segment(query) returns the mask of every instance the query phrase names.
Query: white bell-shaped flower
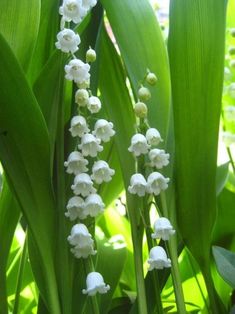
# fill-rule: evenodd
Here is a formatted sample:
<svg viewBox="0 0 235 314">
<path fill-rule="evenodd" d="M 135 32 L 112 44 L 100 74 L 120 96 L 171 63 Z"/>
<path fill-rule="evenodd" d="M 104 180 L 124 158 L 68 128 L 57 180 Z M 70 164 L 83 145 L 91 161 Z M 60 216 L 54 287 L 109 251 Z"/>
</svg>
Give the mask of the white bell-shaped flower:
<svg viewBox="0 0 235 314">
<path fill-rule="evenodd" d="M 84 213 L 84 208 L 83 210 L 84 205 L 84 201 L 81 197 L 75 196 L 71 198 L 70 198 L 66 207 L 67 209 L 67 213 L 66 211 L 65 216 L 69 218 L 72 222 L 73 221 L 78 218 L 81 219 L 85 219 L 86 217 L 86 215 Z"/>
<path fill-rule="evenodd" d="M 75 94 L 75 101 L 79 106 L 80 107 L 86 107 L 88 103 L 89 98 L 89 94 L 87 90 L 85 89 L 78 89 Z"/>
<path fill-rule="evenodd" d="M 146 138 L 149 145 L 154 146 L 158 145 L 159 143 L 163 141 L 160 134 L 158 130 L 154 128 L 149 128 L 146 133 Z"/>
<path fill-rule="evenodd" d="M 103 149 L 104 148 L 100 145 L 101 140 L 93 135 L 93 134 L 88 133 L 90 134 L 84 134 L 81 139 L 81 144 L 77 146 L 82 152 L 83 156 L 87 156 L 96 157 L 98 153 L 102 151 Z"/>
<path fill-rule="evenodd" d="M 80 41 L 80 36 L 70 29 L 64 29 L 58 33 L 57 36 L 57 40 L 58 40 L 55 44 L 56 48 L 61 50 L 62 52 L 69 53 L 69 52 L 74 53 L 78 50 L 78 45 L 80 44 L 81 40 Z"/>
<path fill-rule="evenodd" d="M 235 134 L 234 134 L 230 132 L 226 131 L 227 132 L 223 132 L 222 135 L 222 139 L 225 145 L 228 147 L 231 145 L 235 144 Z"/>
<path fill-rule="evenodd" d="M 108 121 L 104 119 L 101 119 L 97 120 L 94 127 L 94 131 L 92 132 L 96 137 L 100 139 L 104 142 L 108 142 L 113 135 L 114 137 L 115 132 L 113 129 L 113 123 Z"/>
<path fill-rule="evenodd" d="M 85 199 L 84 206 L 84 214 L 87 216 L 95 217 L 97 216 L 104 211 L 105 204 L 103 202 L 101 197 L 97 194 L 91 194 Z"/>
<path fill-rule="evenodd" d="M 69 131 L 70 131 L 72 136 L 74 137 L 78 136 L 80 137 L 84 135 L 84 134 L 89 132 L 89 129 L 87 125 L 86 119 L 82 116 L 74 116 L 71 120 L 70 128 Z"/>
<path fill-rule="evenodd" d="M 89 194 L 97 192 L 96 191 L 96 190 L 93 186 L 93 182 L 88 174 L 84 173 L 82 173 L 77 175 L 76 175 L 74 179 L 74 183 L 71 187 L 75 195 L 81 195 L 84 197 L 88 196 Z"/>
<path fill-rule="evenodd" d="M 68 173 L 78 175 L 76 174 L 87 172 L 89 168 L 85 167 L 88 165 L 88 160 L 86 160 L 80 152 L 75 151 L 70 154 L 67 161 L 65 163 L 64 161 L 64 166 L 68 168 L 67 169 L 66 172 Z"/>
<path fill-rule="evenodd" d="M 130 186 L 128 187 L 128 191 L 132 194 L 137 194 L 138 196 L 143 197 L 145 195 L 146 191 L 146 189 L 147 183 L 143 175 L 139 173 L 133 175 L 132 176 L 130 180 Z"/>
<path fill-rule="evenodd" d="M 98 97 L 94 96 L 90 96 L 89 98 L 87 107 L 90 112 L 92 113 L 96 113 L 100 111 L 101 107 L 102 106 L 100 101 Z"/>
<path fill-rule="evenodd" d="M 72 228 L 70 236 L 67 238 L 70 245 L 74 246 L 71 250 L 72 254 L 73 253 L 76 258 L 86 258 L 90 255 L 93 255 L 97 253 L 94 249 L 94 241 L 86 226 L 83 224 L 77 224 L 72 227 Z"/>
<path fill-rule="evenodd" d="M 138 133 L 133 136 L 132 137 L 131 141 L 131 145 L 128 149 L 128 151 L 132 152 L 134 155 L 138 157 L 139 156 L 142 154 L 146 154 L 147 153 L 150 146 L 147 142 L 147 140 L 145 136 L 141 134 Z"/>
<path fill-rule="evenodd" d="M 102 160 L 101 160 L 94 162 L 92 169 L 92 173 L 91 177 L 97 184 L 101 184 L 103 182 L 107 182 L 111 181 L 112 177 L 115 173 L 115 171 L 109 167 L 108 163 Z"/>
<path fill-rule="evenodd" d="M 229 120 L 230 121 L 234 121 L 235 123 L 235 106 L 228 106 L 224 108 L 224 115 L 225 119 Z"/>
<path fill-rule="evenodd" d="M 64 0 L 62 5 L 59 9 L 59 12 L 62 17 L 64 20 L 64 21 L 69 22 L 80 23 L 87 12 L 87 8 L 83 6 L 83 1 L 81 0 Z"/>
<path fill-rule="evenodd" d="M 82 4 L 85 9 L 88 10 L 96 5 L 97 1 L 98 0 L 82 0 Z"/>
<path fill-rule="evenodd" d="M 65 71 L 66 73 L 65 78 L 68 80 L 74 81 L 75 83 L 82 84 L 86 83 L 90 79 L 90 75 L 89 71 L 90 69 L 90 65 L 81 61 L 82 60 L 76 59 L 72 59 L 67 66 L 66 64 L 65 67 Z"/>
<path fill-rule="evenodd" d="M 90 245 L 85 246 L 79 247 L 81 246 L 76 246 L 70 250 L 73 255 L 77 258 L 86 258 L 91 255 L 95 255 L 97 252 L 98 251 L 94 250 L 94 245 L 92 244 Z"/>
<path fill-rule="evenodd" d="M 153 172 L 148 176 L 147 183 L 147 192 L 151 194 L 153 193 L 155 195 L 159 195 L 161 191 L 163 191 L 167 189 L 168 187 L 169 178 L 165 178 L 163 175 L 158 172 Z"/>
<path fill-rule="evenodd" d="M 147 262 L 149 263 L 149 271 L 153 270 L 154 269 L 160 269 L 167 268 L 171 267 L 171 261 L 168 257 L 167 259 L 167 255 L 164 249 L 160 246 L 155 246 L 157 247 L 153 247 L 150 251 L 150 255 L 149 258 Z"/>
<path fill-rule="evenodd" d="M 153 167 L 156 167 L 157 169 L 161 169 L 165 166 L 169 164 L 169 159 L 170 155 L 163 150 L 155 148 L 156 149 L 151 149 L 149 152 L 150 165 Z"/>
<path fill-rule="evenodd" d="M 94 242 L 91 235 L 88 230 L 85 224 L 76 224 L 72 227 L 71 232 L 67 239 L 70 244 L 70 245 L 82 247 L 88 246 L 93 244 Z"/>
<path fill-rule="evenodd" d="M 97 272 L 92 272 L 88 274 L 86 280 L 86 289 L 83 289 L 82 292 L 84 294 L 88 294 L 88 296 L 92 296 L 96 295 L 97 292 L 101 294 L 103 294 L 107 293 L 108 290 L 110 290 L 110 286 L 105 284 L 104 281 L 104 280 L 101 274 Z"/>
<path fill-rule="evenodd" d="M 176 232 L 175 231 L 172 226 L 170 222 L 167 218 L 163 217 L 161 217 L 157 219 L 154 224 L 154 233 L 151 235 L 153 239 L 161 239 L 165 241 L 168 241 L 171 235 L 172 235 Z"/>
</svg>

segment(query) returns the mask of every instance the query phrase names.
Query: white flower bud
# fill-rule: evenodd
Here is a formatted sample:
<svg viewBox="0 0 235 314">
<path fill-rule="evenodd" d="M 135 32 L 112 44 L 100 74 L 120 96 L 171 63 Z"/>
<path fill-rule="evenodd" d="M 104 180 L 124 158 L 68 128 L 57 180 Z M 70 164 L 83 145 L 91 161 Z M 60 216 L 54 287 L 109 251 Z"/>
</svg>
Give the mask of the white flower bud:
<svg viewBox="0 0 235 314">
<path fill-rule="evenodd" d="M 64 161 L 64 166 L 67 167 L 67 173 L 73 174 L 78 175 L 76 174 L 87 172 L 89 168 L 85 167 L 88 165 L 88 162 L 83 156 L 80 152 L 75 151 L 70 154 L 67 161 L 65 163 Z"/>
<path fill-rule="evenodd" d="M 167 268 L 171 267 L 171 260 L 167 258 L 166 252 L 165 251 L 162 247 L 158 246 L 154 247 L 150 250 L 150 257 L 147 262 L 151 265 L 149 267 L 149 271 L 150 271 L 154 269 L 160 269 Z"/>
<path fill-rule="evenodd" d="M 93 135 L 94 134 L 84 134 L 81 139 L 81 144 L 77 147 L 82 151 L 82 155 L 85 156 L 87 156 L 96 157 L 98 153 L 102 151 L 103 149 L 104 148 L 100 145 L 101 140 Z"/>
<path fill-rule="evenodd" d="M 231 28 L 230 31 L 231 36 L 234 37 L 235 37 L 235 28 Z"/>
<path fill-rule="evenodd" d="M 87 288 L 82 290 L 83 295 L 84 294 L 88 294 L 88 296 L 92 296 L 96 295 L 97 292 L 101 294 L 103 294 L 107 293 L 108 290 L 110 290 L 110 286 L 105 284 L 104 281 L 104 280 L 101 274 L 97 272 L 92 272 L 88 274 L 86 280 L 86 284 Z"/>
<path fill-rule="evenodd" d="M 87 106 L 89 98 L 89 94 L 87 90 L 85 89 L 78 89 L 75 94 L 75 101 L 80 107 L 84 107 Z"/>
<path fill-rule="evenodd" d="M 75 195 L 81 195 L 84 197 L 88 196 L 89 194 L 97 192 L 96 191 L 96 190 L 93 186 L 93 182 L 88 174 L 84 173 L 82 173 L 77 175 L 76 175 L 74 179 L 74 183 L 71 187 Z"/>
<path fill-rule="evenodd" d="M 235 53 L 235 46 L 230 46 L 228 49 L 228 51 L 230 55 L 234 55 Z"/>
<path fill-rule="evenodd" d="M 140 118 L 145 118 L 147 117 L 148 109 L 145 103 L 141 102 L 137 102 L 135 105 L 134 109 L 135 113 L 136 116 Z"/>
<path fill-rule="evenodd" d="M 222 135 L 222 139 L 225 145 L 228 147 L 231 145 L 235 144 L 235 134 L 228 132 L 223 132 Z"/>
<path fill-rule="evenodd" d="M 168 187 L 169 178 L 165 178 L 163 175 L 158 172 L 153 172 L 148 176 L 147 183 L 147 192 L 151 194 L 158 195 L 161 193 L 159 192 L 166 190 Z"/>
<path fill-rule="evenodd" d="M 67 213 L 66 211 L 65 216 L 69 218 L 72 222 L 73 221 L 78 218 L 81 219 L 81 220 L 86 218 L 86 216 L 84 213 L 84 208 L 83 210 L 84 205 L 84 201 L 81 197 L 75 196 L 71 198 L 70 198 L 66 207 L 67 209 Z"/>
<path fill-rule="evenodd" d="M 157 219 L 154 224 L 154 233 L 151 235 L 153 239 L 161 239 L 165 241 L 169 240 L 170 236 L 176 233 L 172 226 L 170 222 L 167 218 L 163 217 L 161 217 Z"/>
<path fill-rule="evenodd" d="M 144 154 L 148 153 L 148 149 L 150 148 L 150 145 L 148 145 L 146 137 L 143 135 L 138 133 L 134 135 L 131 140 L 131 145 L 128 149 L 128 151 L 133 153 L 136 156 L 141 156 L 139 155 Z"/>
<path fill-rule="evenodd" d="M 104 182 L 108 182 L 111 181 L 112 177 L 115 173 L 115 171 L 109 167 L 108 163 L 102 160 L 101 160 L 94 162 L 92 169 L 92 173 L 91 178 L 98 184 L 100 184 Z"/>
<path fill-rule="evenodd" d="M 64 29 L 57 34 L 57 40 L 58 40 L 55 44 L 56 48 L 61 50 L 62 52 L 69 53 L 69 52 L 73 53 L 77 51 L 78 50 L 78 46 L 80 43 L 80 36 L 70 29 Z"/>
<path fill-rule="evenodd" d="M 155 85 L 157 81 L 157 78 L 155 74 L 151 72 L 149 72 L 146 77 L 147 84 L 148 83 L 151 85 Z"/>
<path fill-rule="evenodd" d="M 160 149 L 154 148 L 156 149 L 152 149 L 149 151 L 149 155 L 150 163 L 151 167 L 156 167 L 157 169 L 161 169 L 165 166 L 169 164 L 169 154 L 165 153 L 165 151 Z"/>
<path fill-rule="evenodd" d="M 77 85 L 79 89 L 86 89 L 90 87 L 90 78 L 80 83 L 78 81 Z"/>
<path fill-rule="evenodd" d="M 97 120 L 94 127 L 94 131 L 92 133 L 98 138 L 102 141 L 104 142 L 108 142 L 110 139 L 115 133 L 115 132 L 113 129 L 113 123 L 106 121 L 108 120 L 102 119 L 98 119 L 100 120 Z"/>
<path fill-rule="evenodd" d="M 94 50 L 90 48 L 89 48 L 86 53 L 86 61 L 87 63 L 91 63 L 96 61 L 96 54 L 95 50 Z"/>
<path fill-rule="evenodd" d="M 149 128 L 146 133 L 146 138 L 149 145 L 154 146 L 158 145 L 159 143 L 163 141 L 160 134 L 158 130 L 154 128 Z"/>
<path fill-rule="evenodd" d="M 69 131 L 70 131 L 72 136 L 74 137 L 78 136 L 80 137 L 84 135 L 85 133 L 89 132 L 89 129 L 86 122 L 85 118 L 82 116 L 74 116 L 71 120 L 71 125 Z"/>
<path fill-rule="evenodd" d="M 94 96 L 90 96 L 92 97 L 89 97 L 88 104 L 87 106 L 89 111 L 92 113 L 96 113 L 100 111 L 101 107 L 101 103 L 98 97 Z"/>
<path fill-rule="evenodd" d="M 142 101 L 147 101 L 151 98 L 151 94 L 148 88 L 144 87 L 141 87 L 138 91 L 138 96 L 141 102 Z"/>
<path fill-rule="evenodd" d="M 129 193 L 133 194 L 137 194 L 139 197 L 143 197 L 145 195 L 146 191 L 147 182 L 146 181 L 143 175 L 139 173 L 132 175 L 131 179 L 130 180 L 130 186 L 128 188 Z"/>
<path fill-rule="evenodd" d="M 90 66 L 90 65 L 81 61 L 82 60 L 76 59 L 72 59 L 67 66 L 66 64 L 65 67 L 65 71 L 66 73 L 65 78 L 72 81 L 72 80 L 76 83 L 80 84 L 84 84 L 85 82 L 89 81 L 90 77 L 90 72 L 89 74 Z"/>
<path fill-rule="evenodd" d="M 84 212 L 86 216 L 96 217 L 97 216 L 104 211 L 105 204 L 103 202 L 101 197 L 97 194 L 91 194 L 85 199 L 84 206 Z"/>
<path fill-rule="evenodd" d="M 86 15 L 87 11 L 82 4 L 82 1 L 80 0 L 64 0 L 62 5 L 59 9 L 60 16 L 61 15 L 62 15 L 64 20 L 68 22 L 72 21 L 72 22 L 76 23 L 76 24 L 81 22 L 84 16 Z"/>
</svg>

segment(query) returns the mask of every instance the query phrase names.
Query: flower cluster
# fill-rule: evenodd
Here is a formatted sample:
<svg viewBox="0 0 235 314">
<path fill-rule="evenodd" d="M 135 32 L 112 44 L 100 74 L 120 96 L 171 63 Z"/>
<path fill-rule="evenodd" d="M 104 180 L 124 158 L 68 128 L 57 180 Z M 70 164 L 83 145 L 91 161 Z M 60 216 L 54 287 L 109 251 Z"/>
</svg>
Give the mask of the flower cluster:
<svg viewBox="0 0 235 314">
<path fill-rule="evenodd" d="M 74 180 L 71 186 L 74 195 L 69 200 L 67 204 L 65 216 L 72 221 L 79 220 L 72 228 L 67 240 L 72 247 L 71 251 L 76 258 L 86 258 L 97 253 L 94 247 L 94 241 L 86 225 L 82 221 L 89 217 L 96 217 L 104 211 L 105 205 L 101 197 L 97 192 L 98 185 L 104 182 L 109 182 L 114 174 L 114 170 L 110 168 L 107 162 L 103 160 L 96 160 L 98 155 L 103 149 L 103 143 L 108 142 L 115 133 L 112 123 L 103 119 L 98 119 L 93 128 L 88 121 L 87 116 L 98 113 L 102 105 L 100 99 L 96 96 L 92 95 L 90 88 L 90 63 L 94 62 L 96 58 L 96 54 L 94 50 L 89 48 L 86 53 L 86 63 L 76 57 L 75 54 L 78 51 L 81 40 L 79 35 L 69 28 L 69 21 L 77 24 L 81 22 L 91 8 L 96 5 L 97 0 L 64 0 L 59 10 L 61 17 L 61 30 L 57 36 L 56 47 L 63 52 L 71 54 L 71 59 L 65 67 L 65 78 L 75 83 L 78 88 L 75 94 L 75 103 L 77 104 L 78 114 L 72 117 L 69 130 L 72 136 L 77 142 L 76 149 L 68 155 L 68 159 L 64 163 L 67 173 L 74 175 Z M 83 293 L 93 297 L 97 292 L 105 293 L 111 288 L 105 284 L 102 275 L 96 272 L 92 272 L 87 275 L 87 289 L 83 289 Z"/>
<path fill-rule="evenodd" d="M 169 178 L 165 177 L 158 171 L 169 164 L 169 157 L 171 156 L 162 149 L 158 148 L 159 145 L 163 140 L 159 131 L 155 128 L 149 127 L 147 120 L 147 115 L 148 111 L 146 103 L 151 97 L 150 90 L 142 84 L 138 91 L 138 101 L 135 105 L 134 110 L 137 118 L 139 118 L 140 123 L 139 128 L 139 132 L 132 136 L 131 140 L 131 144 L 127 151 L 132 152 L 138 163 L 138 157 L 143 157 L 149 170 L 147 177 L 145 179 L 145 173 L 136 173 L 131 176 L 130 180 L 130 184 L 128 188 L 129 193 L 138 195 L 139 197 L 143 197 L 147 194 L 154 195 L 156 196 L 168 188 Z M 165 267 L 171 267 L 171 262 L 163 248 L 159 246 L 156 246 L 150 249 L 150 256 L 147 262 L 149 263 L 149 270 L 158 269 L 162 269 Z M 167 241 L 175 232 L 169 220 L 163 216 L 157 219 L 154 225 L 154 232 L 151 237 L 154 239 L 160 239 Z M 153 85 L 157 82 L 157 78 L 154 73 L 148 71 L 145 79 L 148 84 Z"/>
</svg>

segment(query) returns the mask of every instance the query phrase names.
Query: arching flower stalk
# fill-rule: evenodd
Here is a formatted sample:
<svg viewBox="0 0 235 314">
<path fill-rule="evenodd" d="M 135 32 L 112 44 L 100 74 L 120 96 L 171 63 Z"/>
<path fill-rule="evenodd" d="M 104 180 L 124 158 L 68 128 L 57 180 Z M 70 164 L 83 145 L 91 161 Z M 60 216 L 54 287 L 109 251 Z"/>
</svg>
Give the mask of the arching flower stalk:
<svg viewBox="0 0 235 314">
<path fill-rule="evenodd" d="M 56 47 L 62 51 L 70 54 L 70 59 L 65 66 L 65 79 L 73 82 L 77 87 L 75 94 L 75 102 L 77 105 L 78 114 L 72 117 L 69 130 L 72 137 L 76 139 L 77 143 L 75 150 L 69 154 L 68 159 L 64 163 L 67 173 L 74 175 L 74 181 L 70 188 L 74 194 L 69 200 L 66 207 L 65 217 L 76 223 L 71 229 L 71 233 L 67 238 L 70 245 L 72 246 L 71 251 L 75 258 L 81 259 L 86 259 L 97 253 L 94 247 L 94 240 L 89 232 L 86 222 L 87 218 L 93 219 L 102 213 L 105 209 L 105 205 L 100 195 L 97 194 L 98 187 L 101 183 L 110 181 L 115 171 L 111 169 L 106 161 L 97 160 L 97 156 L 103 149 L 103 143 L 108 142 L 115 133 L 112 123 L 103 119 L 97 119 L 94 128 L 89 122 L 89 116 L 93 115 L 92 120 L 96 119 L 95 114 L 99 112 L 102 106 L 100 99 L 95 95 L 93 95 L 90 89 L 90 73 L 91 63 L 96 60 L 96 53 L 93 49 L 89 48 L 86 54 L 86 60 L 84 61 L 76 57 L 75 53 L 79 50 L 80 36 L 70 29 L 70 22 L 77 24 L 81 22 L 91 8 L 96 5 L 97 0 L 64 0 L 59 10 L 61 16 L 61 29 L 57 36 Z M 93 265 L 87 275 L 87 289 L 82 292 L 90 296 L 94 296 L 96 292 L 105 293 L 110 289 L 109 285 L 105 285 L 102 275 L 93 271 Z M 90 260 L 87 265 L 92 265 Z"/>
</svg>

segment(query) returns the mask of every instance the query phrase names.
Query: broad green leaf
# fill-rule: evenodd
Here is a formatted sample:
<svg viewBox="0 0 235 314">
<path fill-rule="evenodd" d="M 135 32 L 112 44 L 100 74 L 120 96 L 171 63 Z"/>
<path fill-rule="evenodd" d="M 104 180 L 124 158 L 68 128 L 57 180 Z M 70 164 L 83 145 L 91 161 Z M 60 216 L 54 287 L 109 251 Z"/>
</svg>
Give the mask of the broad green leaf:
<svg viewBox="0 0 235 314">
<path fill-rule="evenodd" d="M 175 169 L 176 177 L 177 209 L 178 221 L 182 237 L 201 267 L 208 285 L 208 291 L 213 300 L 213 285 L 209 271 L 209 263 L 211 236 L 216 214 L 216 165 L 218 134 L 223 78 L 224 44 L 226 1 L 200 0 L 196 1 L 176 0 L 171 2 L 170 21 L 169 48 L 174 116 L 176 151 Z M 210 300 L 216 314 L 214 301 Z"/>
<path fill-rule="evenodd" d="M 25 71 L 26 72 L 29 66 L 32 54 L 34 50 L 37 39 L 39 28 L 40 13 L 41 5 L 41 1 L 39 0 L 27 1 L 29 0 L 0 0 L 0 32 L 4 37 L 14 52 L 19 62 Z"/>
<path fill-rule="evenodd" d="M 0 301 L 1 299 L 0 306 L 0 313 L 7 313 L 7 289 L 6 274 L 6 270 L 7 262 L 11 244 L 14 234 L 15 229 L 20 216 L 20 212 L 18 204 L 10 190 L 7 184 L 6 180 L 4 180 L 3 189 L 0 195 L 0 245 L 1 249 L 0 258 Z"/>
<path fill-rule="evenodd" d="M 222 278 L 233 288 L 235 288 L 235 253 L 227 250 L 221 247 L 215 246 L 213 246 L 213 253 L 217 268 L 218 271 Z"/>
<path fill-rule="evenodd" d="M 55 276 L 53 266 L 53 241 L 55 234 L 54 200 L 51 182 L 50 157 L 50 151 L 48 131 L 44 120 L 35 98 L 15 57 L 3 37 L 0 37 L 0 66 L 5 75 L 0 77 L 0 82 L 1 86 L 0 95 L 0 158 L 9 180 L 11 190 L 15 193 L 29 226 L 29 229 L 34 238 L 37 250 L 31 254 L 37 254 L 38 258 L 38 266 L 42 267 L 44 285 L 39 288 L 44 288 L 44 297 L 47 301 L 48 305 L 52 312 L 55 311 L 60 312 L 58 303 Z M 36 267 L 32 271 L 37 272 Z"/>
<path fill-rule="evenodd" d="M 149 87 L 152 95 L 151 100 L 147 103 L 149 111 L 149 121 L 151 126 L 159 129 L 164 139 L 167 133 L 169 117 L 170 93 L 170 84 L 169 69 L 166 48 L 162 36 L 161 30 L 159 26 L 155 15 L 148 1 L 144 0 L 138 0 L 132 1 L 124 0 L 120 1 L 116 0 L 111 1 L 107 0 L 101 0 L 105 9 L 120 50 L 121 54 L 123 60 L 135 94 L 140 86 L 139 82 L 142 81 L 146 73 L 147 68 L 158 76 L 158 83 L 153 87 Z"/>
</svg>

